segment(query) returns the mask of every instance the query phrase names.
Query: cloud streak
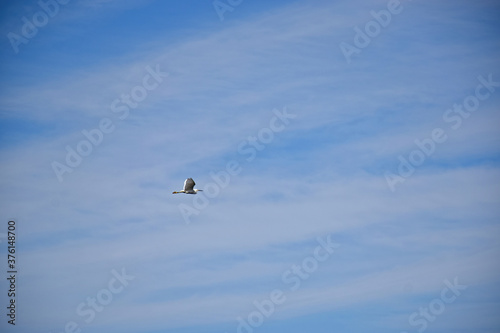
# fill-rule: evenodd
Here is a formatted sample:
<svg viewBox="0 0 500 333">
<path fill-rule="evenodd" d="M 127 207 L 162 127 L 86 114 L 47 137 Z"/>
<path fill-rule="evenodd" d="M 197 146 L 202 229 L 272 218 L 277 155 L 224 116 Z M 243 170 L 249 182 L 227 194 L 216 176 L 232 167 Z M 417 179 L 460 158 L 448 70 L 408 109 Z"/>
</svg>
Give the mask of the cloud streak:
<svg viewBox="0 0 500 333">
<path fill-rule="evenodd" d="M 111 12 L 123 22 L 154 15 L 163 5 L 156 3 L 122 5 L 98 1 L 90 3 L 76 2 L 70 11 L 85 5 L 96 12 L 91 18 L 79 17 L 58 37 L 50 27 L 28 46 L 40 55 L 27 52 L 14 59 L 2 54 L 7 66 L 23 68 L 2 80 L 0 109 L 7 140 L 1 147 L 0 194 L 2 220 L 14 218 L 18 221 L 22 269 L 22 316 L 30 319 L 19 324 L 26 330 L 62 331 L 71 320 L 97 332 L 152 332 L 159 330 L 236 331 L 238 319 L 255 311 L 254 300 L 270 299 L 270 291 L 289 288 L 282 280 L 282 274 L 314 253 L 317 238 L 329 235 L 342 246 L 278 306 L 260 327 L 264 330 L 298 321 L 311 328 L 317 325 L 310 317 L 328 313 L 328 322 L 353 328 L 375 324 L 386 330 L 409 331 L 408 315 L 438 296 L 444 280 L 459 277 L 469 288 L 432 327 L 453 331 L 460 313 L 489 313 L 497 305 L 484 294 L 498 295 L 498 199 L 498 95 L 493 93 L 457 130 L 445 132 L 448 136 L 394 194 L 387 187 L 383 172 L 397 168 L 398 156 L 409 152 L 436 127 L 443 127 L 443 113 L 474 92 L 478 75 L 497 77 L 498 58 L 492 13 L 498 6 L 489 1 L 476 2 L 404 3 L 407 8 L 348 65 L 337 44 L 352 37 L 352 28 L 370 19 L 370 11 L 385 8 L 387 1 L 364 2 L 358 7 L 344 0 L 336 3 L 302 1 L 258 11 L 242 17 L 245 7 L 220 24 L 209 3 L 211 23 L 200 8 L 191 7 L 190 14 L 201 19 L 188 33 L 184 28 L 171 32 L 160 29 L 145 39 L 146 29 L 135 35 L 132 27 L 123 27 L 131 46 L 121 56 L 104 48 L 95 64 L 59 46 L 61 65 L 50 76 L 46 57 L 54 53 L 41 42 L 77 32 L 88 38 L 90 21 L 104 27 L 104 14 Z M 187 177 L 193 177 L 201 189 L 215 180 L 210 175 L 225 169 L 230 160 L 244 168 L 186 225 L 177 207 L 192 204 L 193 197 L 170 195 Z M 65 160 L 67 144 L 74 148 L 103 119 L 110 119 L 116 127 L 60 184 L 50 163 Z M 78 305 L 107 288 L 113 271 L 123 268 L 136 278 L 87 325 L 75 311 Z M 148 67 L 156 65 L 169 76 L 126 114 L 113 111 L 111 105 L 124 94 L 139 94 Z M 296 117 L 248 162 L 241 149 L 252 147 L 249 137 L 267 138 L 263 130 L 283 107 Z M 359 314 L 360 310 L 384 303 L 384 317 Z M 92 47 L 103 41 L 117 42 L 103 30 Z M 70 55 L 76 64 L 66 64 Z M 68 44 L 78 48 L 76 39 Z"/>
</svg>

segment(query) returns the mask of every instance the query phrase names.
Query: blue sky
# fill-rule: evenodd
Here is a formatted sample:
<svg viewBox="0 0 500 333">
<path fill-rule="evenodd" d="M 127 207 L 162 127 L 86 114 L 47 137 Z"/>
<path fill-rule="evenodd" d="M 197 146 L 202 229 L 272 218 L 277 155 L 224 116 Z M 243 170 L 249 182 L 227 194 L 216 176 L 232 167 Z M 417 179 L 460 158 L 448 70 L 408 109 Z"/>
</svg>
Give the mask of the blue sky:
<svg viewBox="0 0 500 333">
<path fill-rule="evenodd" d="M 221 1 L 228 9 L 220 18 L 212 1 L 72 0 L 63 5 L 49 0 L 8 2 L 1 9 L 0 98 L 1 139 L 0 144 L 1 250 L 7 253 L 7 222 L 13 218 L 17 224 L 16 328 L 6 322 L 8 279 L 1 279 L 2 332 L 228 332 L 499 332 L 500 224 L 500 73 L 499 4 L 495 1 Z M 191 176 L 203 192 L 195 195 L 171 195 Z M 29 37 L 29 25 L 38 19 L 39 27 Z"/>
</svg>

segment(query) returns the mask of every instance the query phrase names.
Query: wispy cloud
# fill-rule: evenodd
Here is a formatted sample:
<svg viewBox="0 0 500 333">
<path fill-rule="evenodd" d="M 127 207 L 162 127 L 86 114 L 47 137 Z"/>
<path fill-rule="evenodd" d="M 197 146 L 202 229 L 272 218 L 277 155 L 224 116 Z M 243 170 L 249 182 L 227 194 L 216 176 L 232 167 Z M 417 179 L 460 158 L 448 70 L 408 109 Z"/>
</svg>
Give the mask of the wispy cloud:
<svg viewBox="0 0 500 333">
<path fill-rule="evenodd" d="M 55 37 L 55 25 L 68 26 L 60 34 L 75 32 L 89 38 L 88 22 L 113 15 L 124 22 L 153 14 L 151 8 L 165 9 L 166 5 L 93 1 L 68 4 L 68 15 L 77 15 L 73 22 L 55 23 L 31 46 L 40 56 L 27 52 L 16 58 L 4 55 L 8 66 L 23 65 L 18 76 L 4 66 L 0 110 L 8 140 L 1 146 L 2 219 L 17 218 L 24 286 L 19 301 L 30 320 L 20 324 L 27 329 L 63 330 L 66 323 L 73 320 L 85 329 L 121 332 L 190 329 L 236 331 L 237 319 L 254 311 L 253 301 L 265 299 L 273 289 L 287 290 L 287 299 L 261 327 L 325 312 L 345 311 L 356 317 L 354 310 L 376 303 L 388 304 L 383 320 L 367 316 L 356 319 L 400 331 L 409 330 L 407 316 L 437 296 L 444 280 L 458 276 L 470 289 L 436 325 L 452 331 L 451 319 L 469 310 L 489 312 L 493 307 L 479 290 L 487 289 L 497 296 L 498 218 L 498 151 L 497 108 L 500 94 L 494 94 L 456 130 L 445 129 L 449 138 L 394 192 L 389 191 L 383 172 L 397 168 L 398 156 L 415 148 L 414 140 L 428 137 L 435 127 L 444 127 L 443 112 L 475 91 L 478 76 L 491 74 L 500 80 L 493 10 L 498 9 L 494 2 L 404 2 L 405 10 L 348 65 L 337 45 L 354 37 L 353 27 L 370 20 L 370 11 L 385 8 L 387 1 L 369 1 L 356 6 L 348 2 L 297 2 L 221 24 L 210 3 L 206 6 L 214 22 L 203 21 L 189 31 L 180 28 L 179 37 L 160 29 L 147 38 L 123 24 L 128 50 L 121 55 L 107 49 L 95 55 L 97 62 L 59 46 L 52 51 L 41 42 Z M 201 188 L 212 182 L 211 173 L 223 170 L 229 160 L 239 161 L 242 171 L 186 226 L 178 209 L 179 204 L 192 204 L 193 196 L 171 196 L 187 177 L 193 177 Z M 111 119 L 116 127 L 60 184 L 50 163 L 66 159 L 66 146 L 74 147 L 85 138 L 81 131 L 95 128 L 104 117 Z M 328 235 L 342 246 L 292 293 L 281 274 L 313 253 L 317 238 Z M 107 287 L 113 271 L 123 267 L 136 279 L 89 323 L 75 312 L 78 305 Z M 109 108 L 112 102 L 142 83 L 148 67 L 157 65 L 169 76 L 123 120 Z M 296 117 L 248 162 L 237 148 L 268 125 L 275 109 L 285 108 Z M 46 57 L 55 53 L 62 64 L 51 75 Z M 96 43 L 117 41 L 103 30 Z M 90 18 L 76 14 L 80 7 L 96 14 Z M 66 36 L 70 46 L 79 47 L 77 41 Z"/>
</svg>

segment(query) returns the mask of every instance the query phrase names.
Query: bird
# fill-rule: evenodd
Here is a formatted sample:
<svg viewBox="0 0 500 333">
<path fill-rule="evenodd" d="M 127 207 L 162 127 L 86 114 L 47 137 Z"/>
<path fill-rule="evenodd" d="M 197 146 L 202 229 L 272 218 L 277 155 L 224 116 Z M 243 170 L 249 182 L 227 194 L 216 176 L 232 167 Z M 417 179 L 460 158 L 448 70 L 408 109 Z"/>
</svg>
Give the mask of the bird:
<svg viewBox="0 0 500 333">
<path fill-rule="evenodd" d="M 178 191 L 174 191 L 172 194 L 182 193 L 191 194 L 197 194 L 198 191 L 204 191 L 200 189 L 194 189 L 195 183 L 193 179 L 191 178 L 187 178 L 184 183 L 184 186 L 183 190 Z"/>
</svg>

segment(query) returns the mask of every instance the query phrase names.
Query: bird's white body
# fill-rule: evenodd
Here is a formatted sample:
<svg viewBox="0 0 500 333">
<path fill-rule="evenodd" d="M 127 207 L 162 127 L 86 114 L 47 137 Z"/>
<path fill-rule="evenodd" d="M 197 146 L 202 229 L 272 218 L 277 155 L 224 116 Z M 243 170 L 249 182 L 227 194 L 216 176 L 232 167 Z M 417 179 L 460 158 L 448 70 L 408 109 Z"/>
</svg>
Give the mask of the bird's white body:
<svg viewBox="0 0 500 333">
<path fill-rule="evenodd" d="M 178 191 L 174 191 L 173 194 L 181 193 L 192 194 L 197 194 L 198 191 L 204 191 L 199 189 L 194 189 L 195 183 L 193 179 L 191 178 L 187 178 L 184 183 L 184 187 L 183 190 Z"/>
</svg>

